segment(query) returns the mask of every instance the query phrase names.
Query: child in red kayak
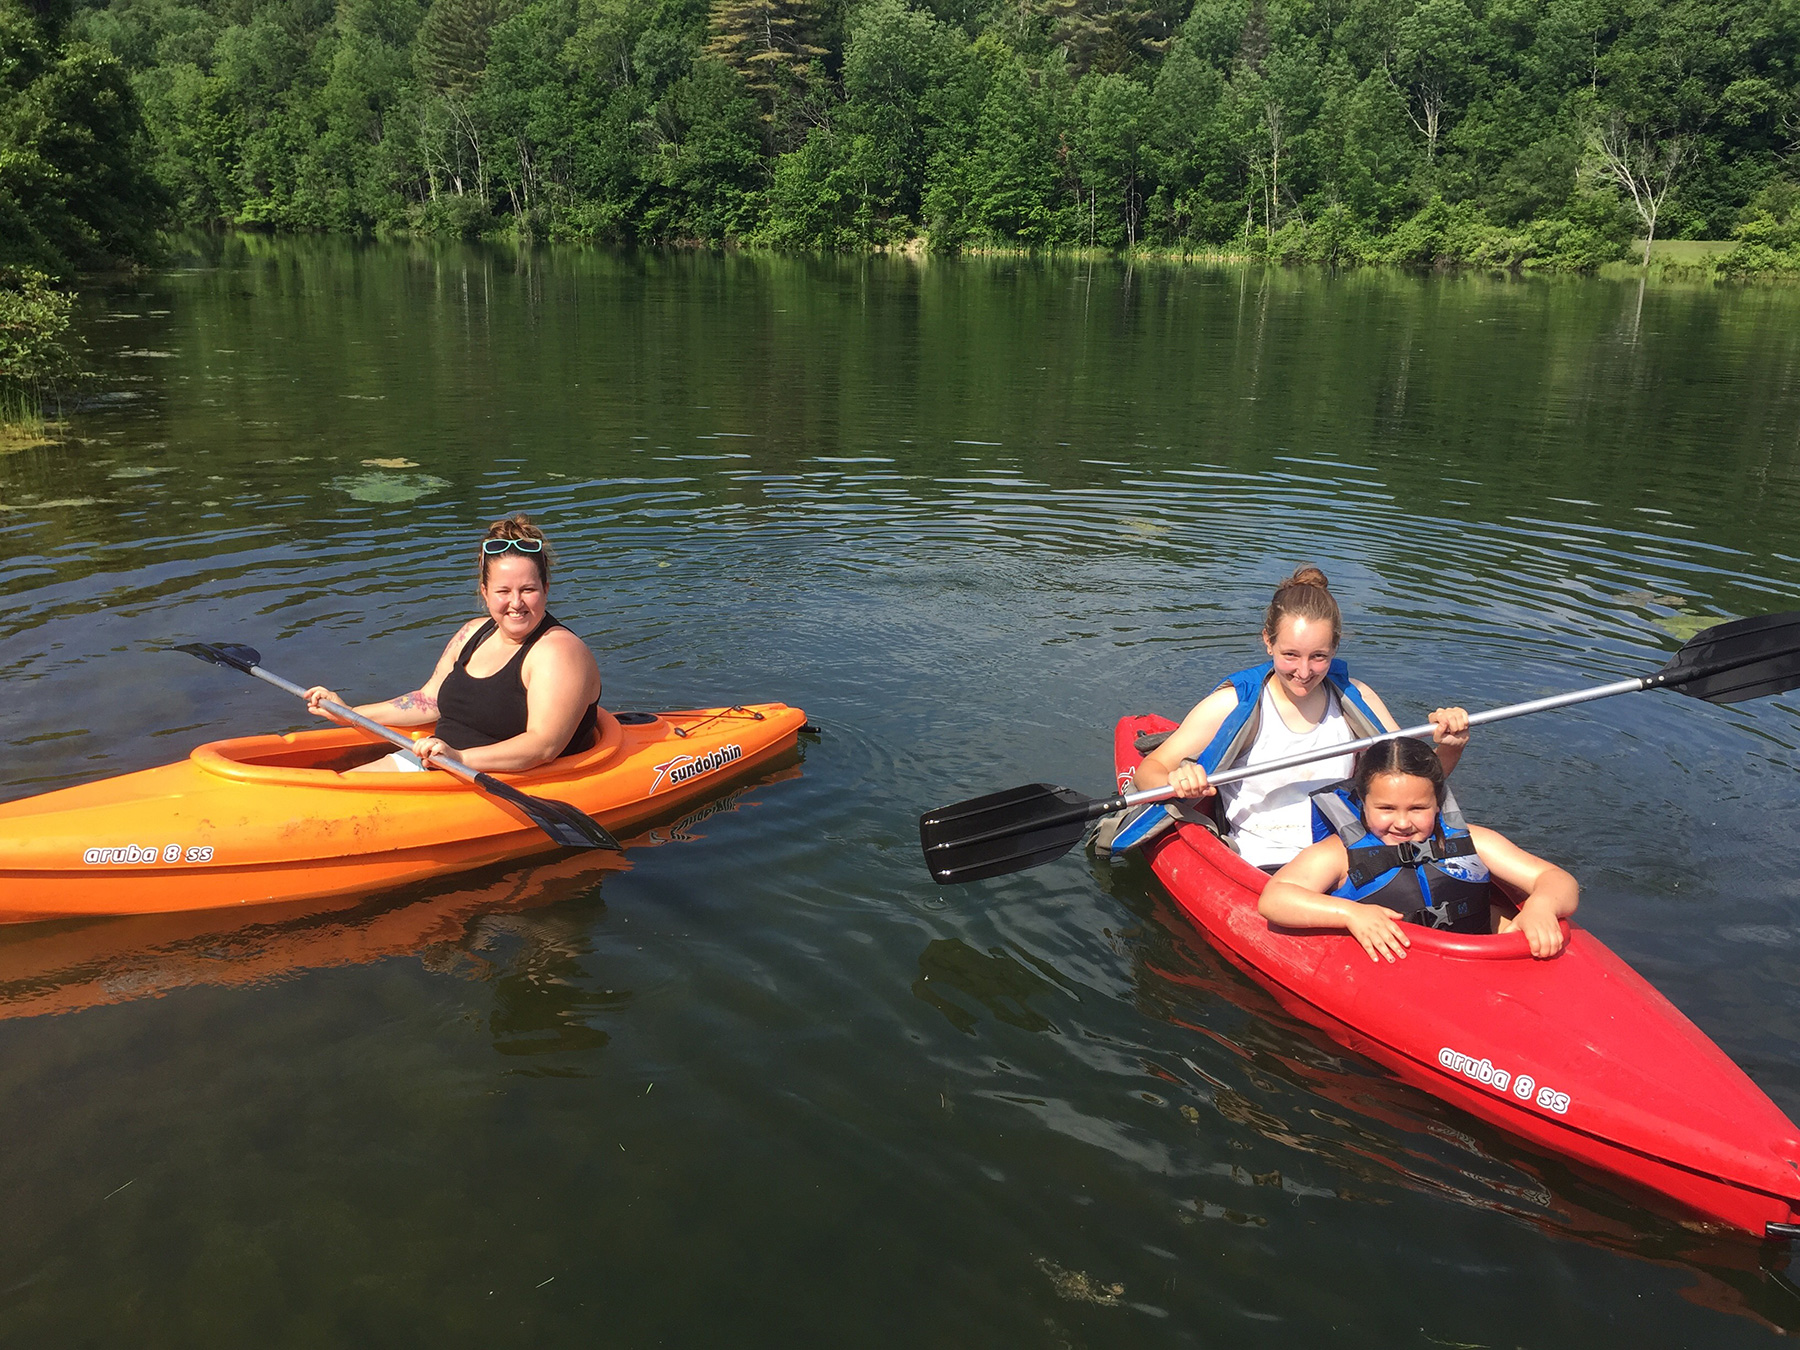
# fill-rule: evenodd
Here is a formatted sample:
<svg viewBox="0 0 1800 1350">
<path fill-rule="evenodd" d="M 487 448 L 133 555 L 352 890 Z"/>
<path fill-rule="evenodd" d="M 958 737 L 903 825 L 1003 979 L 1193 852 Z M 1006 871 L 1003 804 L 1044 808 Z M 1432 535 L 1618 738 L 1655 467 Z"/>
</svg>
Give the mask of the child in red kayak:
<svg viewBox="0 0 1800 1350">
<path fill-rule="evenodd" d="M 1465 932 L 1490 933 L 1490 889 L 1494 878 L 1525 894 L 1516 916 L 1500 919 L 1497 931 L 1522 930 L 1536 959 L 1552 957 L 1565 945 L 1559 921 L 1576 911 L 1579 886 L 1568 872 L 1519 848 L 1494 830 L 1466 825 L 1448 792 L 1440 758 L 1422 740 L 1400 738 L 1375 745 L 1362 755 L 1353 781 L 1313 793 L 1313 803 L 1331 832 L 1278 870 L 1262 892 L 1258 911 L 1272 923 L 1295 928 L 1346 927 L 1374 960 L 1403 958 L 1409 945 L 1407 922 Z"/>
<path fill-rule="evenodd" d="M 1208 774 L 1262 763 L 1399 728 L 1374 690 L 1352 676 L 1337 654 L 1343 624 L 1325 575 L 1316 567 L 1301 567 L 1278 587 L 1266 613 L 1262 636 L 1269 660 L 1229 677 L 1191 711 L 1180 726 L 1138 764 L 1131 786 L 1139 790 L 1171 785 L 1182 799 L 1212 795 Z M 1270 872 L 1294 858 L 1313 838 L 1309 793 L 1347 777 L 1354 764 L 1348 755 L 1246 779 L 1219 789 L 1227 841 L 1246 860 Z M 1462 708 L 1438 708 L 1429 717 L 1445 773 L 1454 767 L 1468 740 L 1468 716 Z"/>
</svg>

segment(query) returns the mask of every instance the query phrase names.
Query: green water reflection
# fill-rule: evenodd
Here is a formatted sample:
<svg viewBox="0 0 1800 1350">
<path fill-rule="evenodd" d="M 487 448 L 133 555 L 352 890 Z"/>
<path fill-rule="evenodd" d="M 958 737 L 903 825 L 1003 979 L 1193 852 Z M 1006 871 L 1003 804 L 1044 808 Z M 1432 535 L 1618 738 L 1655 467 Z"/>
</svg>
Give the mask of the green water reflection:
<svg viewBox="0 0 1800 1350">
<path fill-rule="evenodd" d="M 1271 583 L 1300 560 L 1323 564 L 1348 611 L 1345 655 L 1404 717 L 1453 698 L 1477 708 L 1655 669 L 1684 635 L 1722 616 L 1794 607 L 1800 588 L 1800 295 L 1790 290 L 1082 264 L 434 248 L 248 237 L 203 241 L 178 267 L 91 290 L 83 327 L 101 375 L 61 443 L 0 458 L 0 798 L 163 762 L 204 739 L 298 724 L 278 695 L 160 649 L 192 639 L 251 642 L 280 673 L 370 699 L 413 687 L 472 604 L 471 531 L 504 510 L 531 510 L 556 541 L 555 609 L 595 646 L 615 709 L 786 698 L 825 728 L 798 763 L 648 834 L 617 867 L 554 859 L 312 912 L 181 916 L 0 932 L 0 1126 L 8 1133 L 0 1227 L 0 1342 L 169 1345 L 850 1343 L 860 1345 L 1760 1344 L 1800 1325 L 1785 1254 L 1707 1235 L 1406 1089 L 1289 1020 L 1189 930 L 1144 869 L 1067 860 L 1025 875 L 940 893 L 917 862 L 916 814 L 931 805 L 1034 779 L 1105 789 L 1117 716 L 1181 710 L 1248 656 Z M 1800 1114 L 1798 703 L 1791 697 L 1729 710 L 1648 695 L 1484 730 L 1457 776 L 1464 807 L 1581 875 L 1584 921 L 1674 1000 L 1786 1109 Z"/>
</svg>

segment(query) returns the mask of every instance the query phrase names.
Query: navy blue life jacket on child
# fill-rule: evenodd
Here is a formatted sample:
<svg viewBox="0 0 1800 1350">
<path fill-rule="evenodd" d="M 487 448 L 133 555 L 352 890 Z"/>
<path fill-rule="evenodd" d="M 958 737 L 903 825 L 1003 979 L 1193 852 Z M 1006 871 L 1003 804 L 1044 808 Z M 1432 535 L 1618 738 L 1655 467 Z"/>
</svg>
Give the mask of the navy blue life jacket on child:
<svg viewBox="0 0 1800 1350">
<path fill-rule="evenodd" d="M 1454 797 L 1447 791 L 1430 838 L 1397 845 L 1384 844 L 1367 830 L 1349 780 L 1313 793 L 1315 840 L 1335 833 L 1345 844 L 1349 865 L 1345 880 L 1331 895 L 1383 906 L 1420 925 L 1459 932 L 1484 934 L 1490 931 L 1489 908 L 1492 891 L 1490 873 L 1479 857 Z"/>
</svg>

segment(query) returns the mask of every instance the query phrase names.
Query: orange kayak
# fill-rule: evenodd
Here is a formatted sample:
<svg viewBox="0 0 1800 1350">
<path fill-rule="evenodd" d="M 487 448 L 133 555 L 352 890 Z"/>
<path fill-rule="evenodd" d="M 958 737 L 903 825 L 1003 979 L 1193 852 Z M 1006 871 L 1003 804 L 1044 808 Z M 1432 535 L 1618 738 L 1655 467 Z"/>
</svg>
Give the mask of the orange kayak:
<svg viewBox="0 0 1800 1350">
<path fill-rule="evenodd" d="M 801 776 L 797 751 L 787 751 L 754 772 L 623 838 L 624 853 L 595 848 L 552 852 L 409 886 L 285 903 L 114 917 L 86 922 L 0 925 L 0 1019 L 53 1015 L 165 995 L 190 987 L 244 987 L 301 973 L 410 956 L 436 961 L 429 953 L 467 947 L 477 926 L 506 914 L 558 906 L 580 897 L 595 898 L 608 879 L 631 869 L 639 849 L 700 841 L 717 817 L 757 805 L 760 789 Z M 581 923 L 579 908 L 534 935 L 534 942 L 563 922 Z"/>
<path fill-rule="evenodd" d="M 185 761 L 0 804 L 0 923 L 60 917 L 156 913 L 302 900 L 357 893 L 435 877 L 556 848 L 538 828 L 511 807 L 445 773 L 345 773 L 390 748 L 353 727 L 221 740 L 198 746 Z M 653 714 L 600 715 L 600 739 L 592 749 L 524 773 L 492 775 L 530 795 L 567 802 L 617 834 L 671 813 L 792 748 L 806 718 L 801 710 L 779 703 Z"/>
</svg>

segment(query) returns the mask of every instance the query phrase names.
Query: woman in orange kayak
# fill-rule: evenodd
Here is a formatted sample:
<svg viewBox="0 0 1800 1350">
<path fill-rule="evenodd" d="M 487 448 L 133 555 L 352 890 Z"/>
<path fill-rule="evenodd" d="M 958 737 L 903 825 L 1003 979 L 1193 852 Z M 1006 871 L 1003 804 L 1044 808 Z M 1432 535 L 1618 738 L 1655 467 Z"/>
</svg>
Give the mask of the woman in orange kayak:
<svg viewBox="0 0 1800 1350">
<path fill-rule="evenodd" d="M 385 701 L 356 707 L 358 713 L 395 728 L 436 723 L 432 734 L 415 742 L 414 752 L 425 765 L 451 758 L 480 771 L 522 771 L 588 748 L 595 744 L 601 679 L 595 658 L 582 641 L 546 611 L 551 552 L 543 533 L 522 513 L 489 525 L 477 558 L 478 590 L 488 617 L 470 621 L 450 640 L 429 680 L 419 689 Z M 315 715 L 330 718 L 322 703 L 345 701 L 320 685 L 307 691 L 307 701 Z M 361 768 L 368 770 L 406 770 L 414 767 L 402 755 L 391 755 Z"/>
<path fill-rule="evenodd" d="M 1316 567 L 1301 567 L 1278 587 L 1266 613 L 1262 636 L 1270 661 L 1231 676 L 1189 712 L 1179 728 L 1140 762 L 1131 785 L 1138 790 L 1174 785 L 1179 798 L 1211 796 L 1207 773 L 1254 765 L 1399 728 L 1381 699 L 1336 657 L 1342 629 L 1341 614 L 1324 574 Z M 1346 755 L 1254 777 L 1220 788 L 1227 841 L 1248 861 L 1269 871 L 1289 861 L 1313 840 L 1310 792 L 1350 776 L 1354 758 Z M 1468 740 L 1468 715 L 1461 707 L 1447 707 L 1430 714 L 1439 758 L 1446 773 L 1455 766 Z"/>
<path fill-rule="evenodd" d="M 1364 751 L 1354 781 L 1315 793 L 1313 799 L 1332 832 L 1276 872 L 1262 891 L 1257 909 L 1269 922 L 1295 928 L 1346 927 L 1373 960 L 1404 958 L 1409 942 L 1407 923 L 1477 933 L 1495 931 L 1489 918 L 1493 878 L 1525 894 L 1515 917 L 1502 918 L 1496 931 L 1522 930 L 1534 958 L 1554 957 L 1565 944 L 1559 921 L 1575 913 L 1579 886 L 1568 872 L 1523 850 L 1493 830 L 1466 824 L 1448 791 L 1439 758 L 1420 740 L 1399 737 Z"/>
</svg>

